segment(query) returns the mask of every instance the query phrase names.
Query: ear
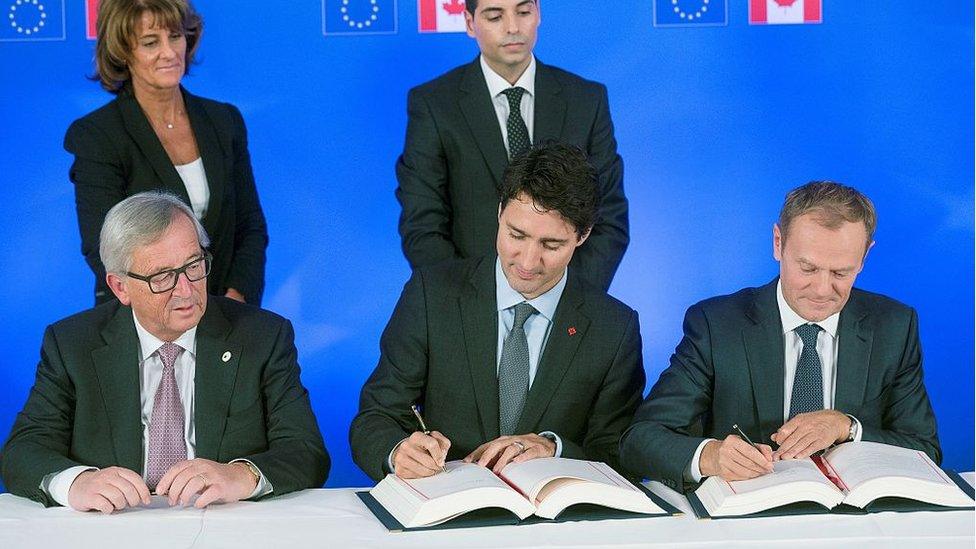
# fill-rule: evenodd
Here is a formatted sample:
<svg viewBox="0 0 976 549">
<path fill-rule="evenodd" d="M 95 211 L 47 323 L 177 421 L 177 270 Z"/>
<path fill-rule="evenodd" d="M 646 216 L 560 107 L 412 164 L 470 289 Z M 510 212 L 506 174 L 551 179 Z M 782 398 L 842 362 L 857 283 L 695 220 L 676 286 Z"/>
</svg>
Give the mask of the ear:
<svg viewBox="0 0 976 549">
<path fill-rule="evenodd" d="M 470 12 L 466 8 L 464 13 L 466 32 L 469 37 L 474 38 L 476 37 L 473 26 L 474 18 Z"/>
<path fill-rule="evenodd" d="M 114 273 L 106 273 L 106 282 L 113 293 L 122 304 L 127 306 L 131 304 L 131 298 L 128 292 L 127 281 Z"/>
<path fill-rule="evenodd" d="M 578 241 L 575 245 L 575 247 L 578 247 L 582 245 L 587 239 L 590 235 L 592 231 L 592 227 L 588 229 L 579 237 Z"/>
<path fill-rule="evenodd" d="M 857 272 L 860 273 L 863 268 L 865 264 L 867 255 L 870 250 L 875 244 L 876 242 L 872 240 L 868 244 L 865 251 L 864 255 L 862 258 L 860 266 Z"/>
<path fill-rule="evenodd" d="M 783 241 L 782 233 L 778 224 L 774 223 L 773 230 L 773 254 L 776 261 L 782 261 L 781 253 Z"/>
<path fill-rule="evenodd" d="M 503 210 L 502 208 L 502 204 L 503 203 L 499 202 L 498 209 L 498 215 L 497 215 L 500 222 L 501 215 Z"/>
</svg>

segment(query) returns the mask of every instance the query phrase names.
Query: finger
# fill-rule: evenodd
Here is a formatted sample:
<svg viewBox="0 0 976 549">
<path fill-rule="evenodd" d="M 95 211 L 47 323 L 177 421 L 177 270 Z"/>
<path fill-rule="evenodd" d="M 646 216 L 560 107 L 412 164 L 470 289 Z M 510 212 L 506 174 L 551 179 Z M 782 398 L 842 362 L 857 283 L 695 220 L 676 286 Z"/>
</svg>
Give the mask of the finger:
<svg viewBox="0 0 976 549">
<path fill-rule="evenodd" d="M 495 463 L 493 467 L 493 470 L 496 474 L 501 472 L 504 467 L 515 457 L 523 451 L 524 446 L 520 447 L 514 444 L 511 444 L 502 451 Z"/>
<path fill-rule="evenodd" d="M 183 472 L 187 468 L 191 466 L 191 461 L 182 461 L 170 467 L 161 478 L 156 487 L 156 495 L 164 495 L 168 494 L 172 486 L 173 480 Z M 170 497 L 170 505 L 173 505 L 173 499 Z"/>
<path fill-rule="evenodd" d="M 443 464 L 443 458 L 447 453 L 443 451 L 439 441 L 434 437 L 430 435 L 425 435 L 418 441 L 418 445 L 430 456 L 437 467 L 440 468 Z"/>
<path fill-rule="evenodd" d="M 440 464 L 442 465 L 446 462 L 449 449 L 451 445 L 451 441 L 445 436 L 441 433 L 437 431 L 433 431 L 431 434 L 432 438 L 433 438 L 437 441 L 441 451 L 442 452 L 440 460 Z"/>
<path fill-rule="evenodd" d="M 201 509 L 221 499 L 222 492 L 217 485 L 211 485 L 203 491 L 194 504 L 196 508 Z"/>
<path fill-rule="evenodd" d="M 139 506 L 142 502 L 141 496 L 132 484 L 126 479 L 120 476 L 107 476 L 106 482 L 120 491 L 124 498 L 127 506 L 132 507 Z"/>
<path fill-rule="evenodd" d="M 184 486 L 179 498 L 180 504 L 185 507 L 190 501 L 193 496 L 203 491 L 208 486 L 202 475 L 198 474 L 192 477 Z"/>
<path fill-rule="evenodd" d="M 478 460 L 477 463 L 482 466 L 488 467 L 493 464 L 504 447 L 497 440 L 492 442 L 487 446 Z"/>
<path fill-rule="evenodd" d="M 808 430 L 807 428 L 799 428 L 790 432 L 790 434 L 781 439 L 777 453 L 781 457 L 789 452 L 797 443 L 801 438 L 807 434 Z"/>
<path fill-rule="evenodd" d="M 737 446 L 736 449 L 739 453 L 761 468 L 764 473 L 772 470 L 772 460 L 767 458 L 759 448 L 748 444 L 744 446 Z"/>
<path fill-rule="evenodd" d="M 405 459 L 416 463 L 416 467 L 421 467 L 432 474 L 440 469 L 433 457 L 428 453 L 426 449 L 417 447 L 411 445 L 404 448 L 398 453 Z"/>
<path fill-rule="evenodd" d="M 479 459 L 488 445 L 488 443 L 484 443 L 477 448 L 473 451 L 463 458 L 463 461 L 470 463 Z"/>
<path fill-rule="evenodd" d="M 770 437 L 779 444 L 782 445 L 784 440 L 797 429 L 800 423 L 802 414 L 801 414 L 791 419 L 782 426 Z"/>
<path fill-rule="evenodd" d="M 148 505 L 151 501 L 151 493 L 143 478 L 138 474 L 128 469 L 120 468 L 115 472 L 123 479 L 133 486 L 142 502 L 144 505 Z"/>
<path fill-rule="evenodd" d="M 728 461 L 730 465 L 733 464 L 742 469 L 747 470 L 758 475 L 764 474 L 766 471 L 764 467 L 754 462 L 747 456 L 737 452 L 733 452 L 728 455 Z"/>
<path fill-rule="evenodd" d="M 759 474 L 731 461 L 722 462 L 720 469 L 720 477 L 726 480 L 744 480 L 757 477 Z"/>
<path fill-rule="evenodd" d="M 401 462 L 397 464 L 395 471 L 398 476 L 405 479 L 422 478 L 429 477 L 437 472 L 421 464 L 415 460 L 409 457 L 405 457 Z"/>
<path fill-rule="evenodd" d="M 511 460 L 511 463 L 520 463 L 534 459 L 549 457 L 549 451 L 545 446 L 540 445 L 527 448 L 525 452 L 520 453 Z"/>
<path fill-rule="evenodd" d="M 195 469 L 189 468 L 185 468 L 173 478 L 171 483 L 167 491 L 168 500 L 170 506 L 176 505 L 185 487 L 193 477 Z"/>
<path fill-rule="evenodd" d="M 114 509 L 119 510 L 124 509 L 126 505 L 126 501 L 123 493 L 116 487 L 106 482 L 101 485 L 96 492 L 106 498 L 112 505 Z"/>
<path fill-rule="evenodd" d="M 809 433 L 809 434 L 800 439 L 792 448 L 787 459 L 802 459 L 817 451 L 826 447 L 816 433 Z"/>
<path fill-rule="evenodd" d="M 757 445 L 760 452 L 765 460 L 770 463 L 770 467 L 772 467 L 772 463 L 771 463 L 774 459 L 772 448 L 768 445 L 762 444 Z"/>
<path fill-rule="evenodd" d="M 111 514 L 114 512 L 115 508 L 110 500 L 99 493 L 92 494 L 91 503 L 85 510 L 95 509 L 104 514 Z"/>
</svg>

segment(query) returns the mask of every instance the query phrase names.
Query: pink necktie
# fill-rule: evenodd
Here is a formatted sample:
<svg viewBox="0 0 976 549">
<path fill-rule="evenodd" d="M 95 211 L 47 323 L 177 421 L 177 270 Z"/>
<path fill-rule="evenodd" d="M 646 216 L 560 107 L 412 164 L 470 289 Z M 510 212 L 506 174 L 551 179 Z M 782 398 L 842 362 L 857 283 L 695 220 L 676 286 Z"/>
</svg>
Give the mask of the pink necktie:
<svg viewBox="0 0 976 549">
<path fill-rule="evenodd" d="M 147 466 L 147 486 L 153 490 L 167 470 L 175 464 L 188 458 L 184 432 L 184 411 L 175 377 L 175 361 L 183 349 L 174 343 L 164 343 L 157 352 L 163 363 L 162 378 L 156 392 L 149 429 L 148 461 Z"/>
</svg>

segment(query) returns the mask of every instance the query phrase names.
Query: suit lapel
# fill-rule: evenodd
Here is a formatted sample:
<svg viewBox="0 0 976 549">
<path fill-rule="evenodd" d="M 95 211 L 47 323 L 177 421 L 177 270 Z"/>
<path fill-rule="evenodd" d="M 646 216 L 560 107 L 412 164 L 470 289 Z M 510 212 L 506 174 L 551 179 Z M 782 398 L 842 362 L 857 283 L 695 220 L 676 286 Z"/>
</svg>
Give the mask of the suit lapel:
<svg viewBox="0 0 976 549">
<path fill-rule="evenodd" d="M 125 128 L 152 168 L 164 189 L 174 193 L 188 204 L 190 200 L 183 182 L 137 101 L 133 93 L 129 88 L 121 92 L 118 99 L 119 108 Z"/>
<path fill-rule="evenodd" d="M 536 427 L 558 387 L 572 364 L 581 342 L 585 337 L 590 321 L 580 309 L 584 302 L 583 295 L 575 279 L 570 277 L 557 306 L 548 340 L 540 358 L 538 368 L 515 432 L 521 433 L 538 431 Z"/>
<path fill-rule="evenodd" d="M 784 356 L 785 352 L 782 328 L 776 296 L 777 281 L 775 280 L 756 291 L 752 305 L 747 315 L 752 323 L 743 329 L 742 336 L 747 355 L 753 396 L 759 419 L 760 439 L 767 444 L 771 444 L 770 436 L 783 424 L 784 384 Z M 721 431 L 730 429 L 732 425 L 720 426 L 716 427 Z"/>
<path fill-rule="evenodd" d="M 217 234 L 219 227 L 220 211 L 224 202 L 222 198 L 226 179 L 224 158 L 232 153 L 222 149 L 216 126 L 204 108 L 203 104 L 194 96 L 183 89 L 184 101 L 190 122 L 205 169 L 210 196 L 207 212 L 203 220 L 204 225 L 209 234 Z"/>
<path fill-rule="evenodd" d="M 533 133 L 533 143 L 537 144 L 561 139 L 566 110 L 566 103 L 561 94 L 561 85 L 556 79 L 554 74 L 548 67 L 537 60 L 536 77 L 534 126 Z"/>
<path fill-rule="evenodd" d="M 195 410 L 196 456 L 210 459 L 218 459 L 221 442 L 228 410 L 235 383 L 242 350 L 241 345 L 227 340 L 231 327 L 220 307 L 219 298 L 209 296 L 208 306 L 197 331 L 197 346 L 196 367 L 194 380 Z M 229 354 L 228 360 L 223 360 Z"/>
<path fill-rule="evenodd" d="M 836 370 L 834 409 L 847 412 L 854 412 L 860 408 L 864 397 L 873 338 L 873 333 L 868 323 L 863 321 L 867 313 L 862 306 L 855 289 L 853 290 L 849 301 L 840 314 L 838 326 L 838 356 Z"/>
<path fill-rule="evenodd" d="M 466 68 L 460 84 L 459 105 L 461 112 L 488 167 L 497 186 L 501 181 L 504 170 L 508 163 L 508 158 L 498 121 L 478 58 Z"/>
<path fill-rule="evenodd" d="M 134 471 L 143 471 L 142 448 L 142 434 L 139 367 L 139 344 L 131 309 L 125 306 L 119 306 L 115 314 L 102 331 L 102 336 L 106 344 L 93 350 L 91 354 L 108 421 L 117 465 Z"/>
<path fill-rule="evenodd" d="M 464 342 L 468 364 L 482 425 L 483 440 L 491 440 L 499 436 L 499 415 L 497 369 L 497 357 L 498 317 L 495 292 L 495 283 L 494 262 L 490 256 L 481 261 L 470 280 L 470 284 L 463 292 L 459 299 L 459 304 Z"/>
</svg>

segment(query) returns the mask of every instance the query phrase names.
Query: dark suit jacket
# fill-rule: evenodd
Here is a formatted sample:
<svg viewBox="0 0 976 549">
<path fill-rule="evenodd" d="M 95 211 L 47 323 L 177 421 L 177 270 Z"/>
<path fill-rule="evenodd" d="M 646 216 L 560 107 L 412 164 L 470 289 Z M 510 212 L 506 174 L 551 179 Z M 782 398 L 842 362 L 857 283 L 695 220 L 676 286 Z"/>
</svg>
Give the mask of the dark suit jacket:
<svg viewBox="0 0 976 549">
<path fill-rule="evenodd" d="M 458 257 L 478 257 L 495 251 L 499 197 L 498 191 L 508 159 L 501 132 L 478 58 L 408 92 L 408 123 L 404 150 L 396 165 L 398 184 L 396 195 L 402 207 L 399 226 L 404 254 L 414 268 Z M 623 189 L 623 165 L 617 151 L 605 86 L 537 61 L 534 143 L 556 140 L 582 147 L 598 173 L 602 203 L 598 219 L 587 242 L 576 251 L 571 267 L 586 281 L 606 291 L 629 243 L 628 206 Z"/>
<path fill-rule="evenodd" d="M 380 362 L 362 389 L 359 412 L 351 424 L 350 441 L 354 460 L 374 480 L 384 477 L 386 461 L 395 444 L 419 428 L 409 406 L 421 403 L 429 427 L 442 433 L 452 441 L 448 459 L 460 459 L 483 443 L 499 437 L 499 410 L 497 372 L 497 317 L 494 256 L 445 263 L 414 271 L 382 336 Z M 617 466 L 619 436 L 629 423 L 643 393 L 645 379 L 642 364 L 638 316 L 632 309 L 602 292 L 586 289 L 571 275 L 557 307 L 551 331 L 515 433 L 553 431 L 563 440 L 562 457 L 598 460 Z"/>
<path fill-rule="evenodd" d="M 128 86 L 113 101 L 72 123 L 65 136 L 64 148 L 76 157 L 68 175 L 75 185 L 76 206 L 83 254 L 95 276 L 96 304 L 114 299 L 105 282 L 105 271 L 99 256 L 99 236 L 105 216 L 111 207 L 126 198 L 143 191 L 164 190 L 179 196 L 189 205 L 190 201 L 184 184 Z M 208 278 L 208 292 L 223 296 L 228 288 L 235 288 L 243 294 L 248 303 L 260 304 L 264 286 L 265 251 L 268 241 L 266 222 L 258 199 L 248 151 L 245 125 L 240 113 L 234 106 L 195 96 L 183 90 L 184 102 L 204 166 L 210 191 L 209 207 L 202 223 L 211 238 L 210 250 L 214 257 L 212 271 Z"/>
<path fill-rule="evenodd" d="M 46 329 L 34 386 L 23 409 L 18 415 L 2 454 L 2 477 L 10 492 L 55 506 L 38 486 L 45 475 L 79 465 L 102 467 L 119 466 L 141 473 L 143 466 L 143 430 L 141 425 L 140 380 L 138 362 L 139 344 L 131 309 L 114 301 L 57 322 Z M 323 485 L 331 464 L 301 380 L 291 324 L 278 315 L 222 297 L 209 296 L 207 309 L 198 326 L 195 378 L 195 420 L 196 456 L 224 463 L 241 457 L 252 461 L 272 484 L 275 495 Z M 232 353 L 229 362 L 221 359 L 225 352 Z"/>
<path fill-rule="evenodd" d="M 784 423 L 784 342 L 774 281 L 762 287 L 744 289 L 734 294 L 708 299 L 689 308 L 684 321 L 684 336 L 670 362 L 635 415 L 634 422 L 622 438 L 622 463 L 648 478 L 659 479 L 673 488 L 681 488 L 683 473 L 699 444 L 706 438 L 724 439 L 736 422 L 753 441 L 775 446 L 769 437 Z M 942 460 L 935 419 L 923 382 L 916 313 L 913 309 L 881 295 L 853 289 L 839 319 L 834 409 L 856 417 L 862 424 L 862 439 L 923 450 L 937 463 Z"/>
</svg>

